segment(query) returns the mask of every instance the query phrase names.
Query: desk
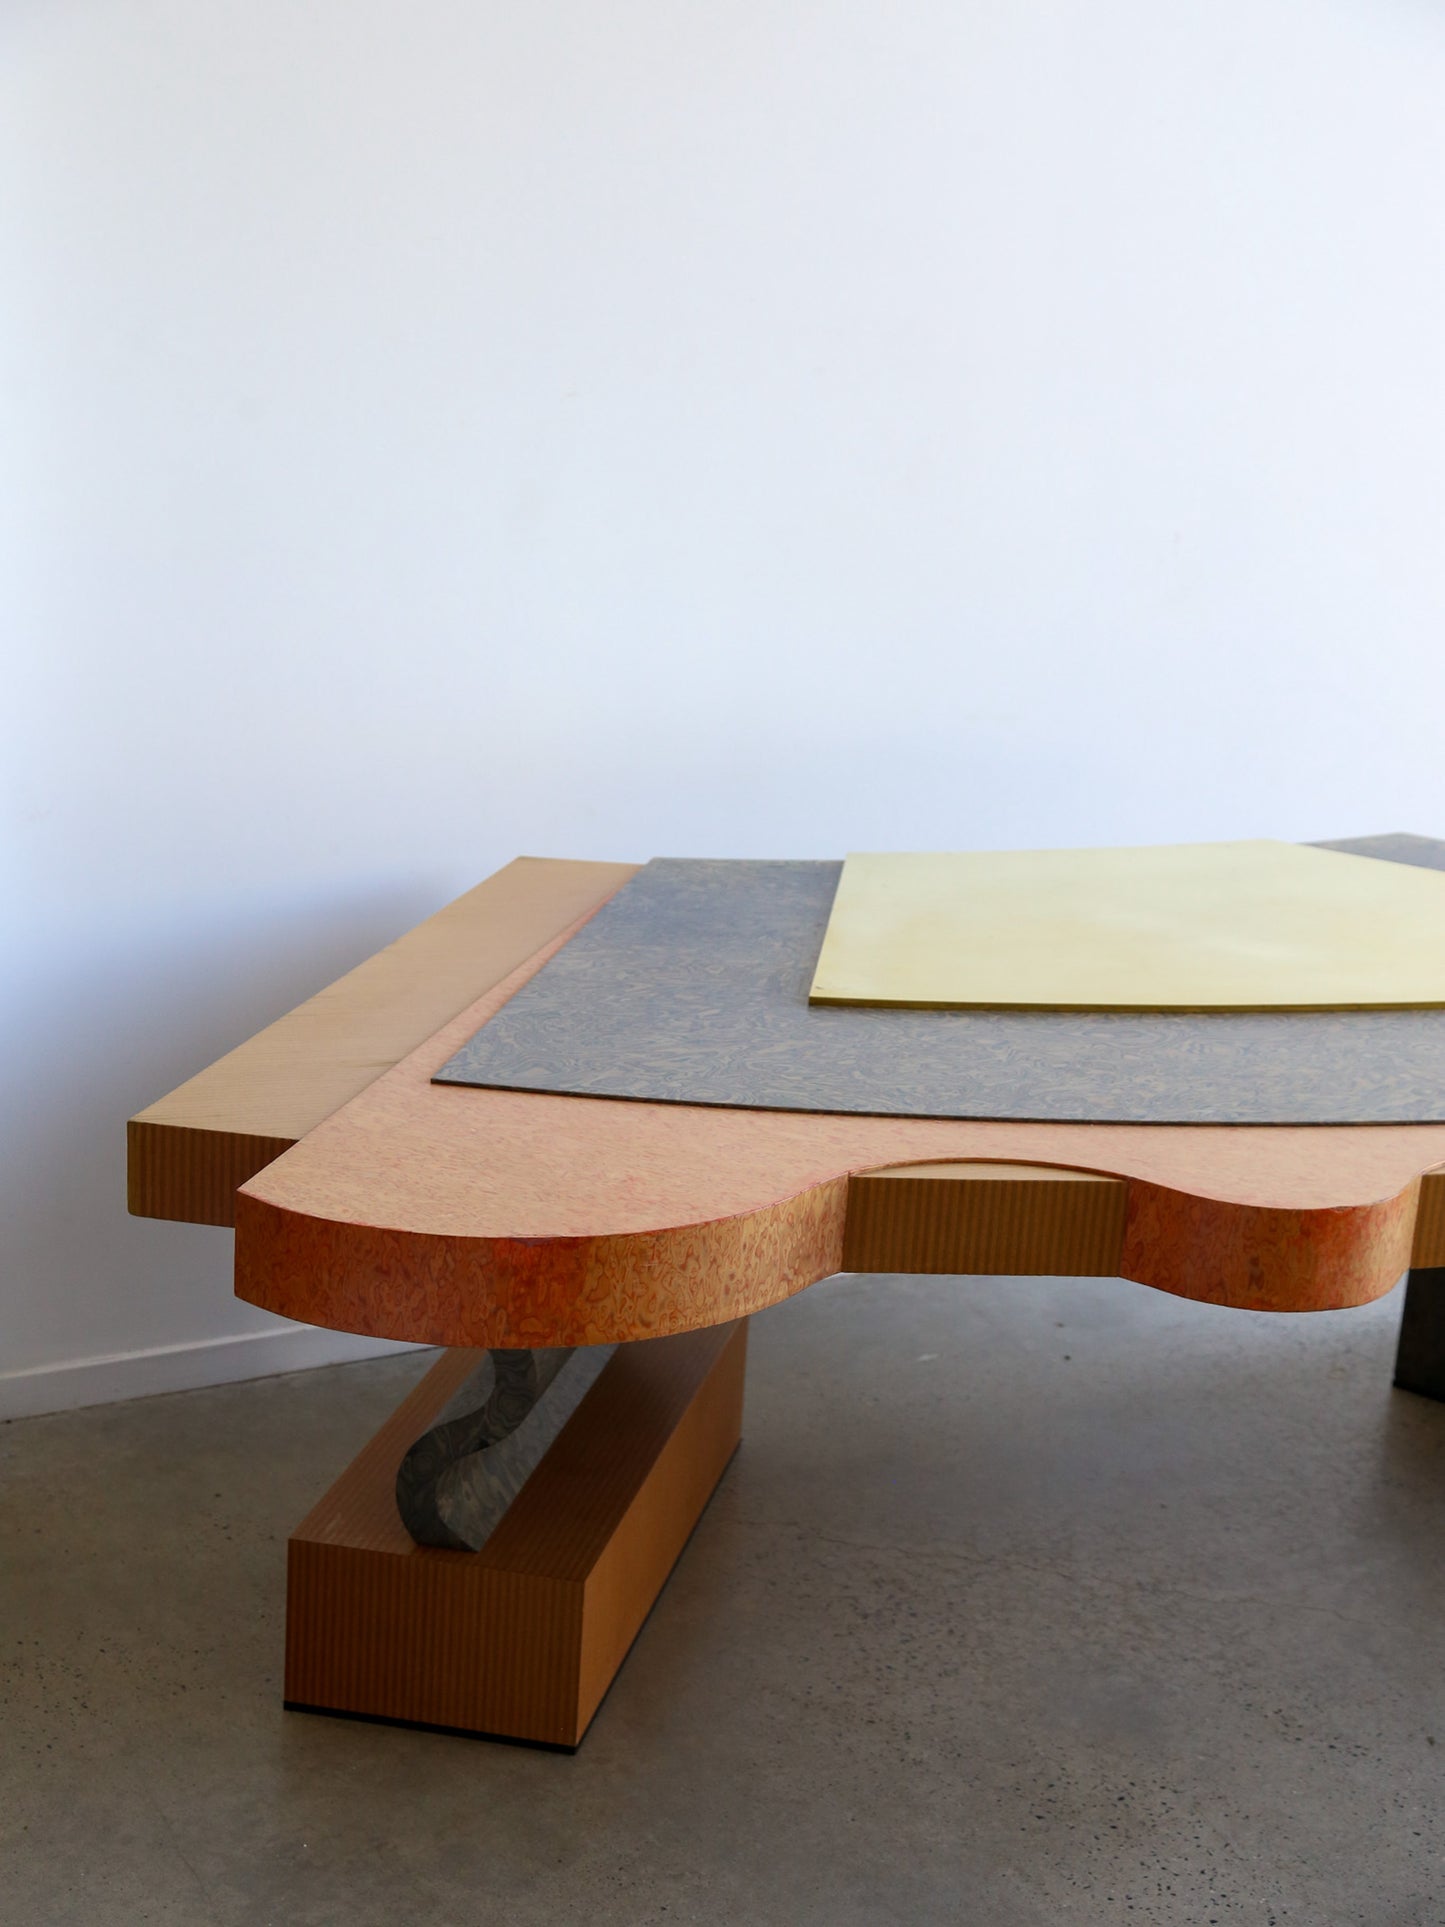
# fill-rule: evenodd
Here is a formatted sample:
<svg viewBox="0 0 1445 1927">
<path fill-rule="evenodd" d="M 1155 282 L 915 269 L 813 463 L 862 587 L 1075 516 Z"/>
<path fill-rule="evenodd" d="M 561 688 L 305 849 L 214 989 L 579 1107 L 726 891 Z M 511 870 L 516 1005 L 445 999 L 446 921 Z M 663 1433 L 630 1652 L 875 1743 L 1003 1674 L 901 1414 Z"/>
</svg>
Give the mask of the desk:
<svg viewBox="0 0 1445 1927">
<path fill-rule="evenodd" d="M 236 1291 L 255 1304 L 304 1321 L 450 1349 L 293 1535 L 288 1556 L 287 1704 L 573 1748 L 579 1741 L 740 1438 L 747 1315 L 838 1271 L 1114 1275 L 1228 1306 L 1295 1312 L 1368 1303 L 1411 1270 L 1396 1383 L 1445 1397 L 1445 1125 L 1209 1127 L 1039 1124 L 717 1110 L 432 1085 L 431 1073 L 635 871 L 629 865 L 520 859 L 129 1122 L 129 1204 L 135 1214 L 236 1227 Z M 412 1544 L 397 1518 L 392 1491 L 399 1459 L 489 1348 L 619 1343 L 620 1348 L 482 1550 L 462 1553 Z"/>
</svg>

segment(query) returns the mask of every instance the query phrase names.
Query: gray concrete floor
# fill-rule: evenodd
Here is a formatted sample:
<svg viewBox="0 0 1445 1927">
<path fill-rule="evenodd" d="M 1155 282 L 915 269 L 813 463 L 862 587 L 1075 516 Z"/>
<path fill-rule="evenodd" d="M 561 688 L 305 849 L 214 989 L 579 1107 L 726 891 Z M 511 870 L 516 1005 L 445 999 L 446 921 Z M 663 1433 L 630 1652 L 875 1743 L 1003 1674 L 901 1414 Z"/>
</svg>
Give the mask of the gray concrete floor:
<svg viewBox="0 0 1445 1927">
<path fill-rule="evenodd" d="M 1118 1282 L 855 1278 L 834 1281 L 755 1321 L 745 1443 L 577 1757 L 285 1713 L 279 1707 L 285 1534 L 429 1361 L 413 1356 L 0 1426 L 0 1918 L 8 1927 L 346 1923 L 346 1927 L 561 1923 L 913 1924 L 1256 1923 L 1257 1927 L 1444 1922 L 1445 1407 L 1389 1389 L 1399 1296 L 1360 1312 L 1277 1319 L 1192 1306 Z"/>
</svg>

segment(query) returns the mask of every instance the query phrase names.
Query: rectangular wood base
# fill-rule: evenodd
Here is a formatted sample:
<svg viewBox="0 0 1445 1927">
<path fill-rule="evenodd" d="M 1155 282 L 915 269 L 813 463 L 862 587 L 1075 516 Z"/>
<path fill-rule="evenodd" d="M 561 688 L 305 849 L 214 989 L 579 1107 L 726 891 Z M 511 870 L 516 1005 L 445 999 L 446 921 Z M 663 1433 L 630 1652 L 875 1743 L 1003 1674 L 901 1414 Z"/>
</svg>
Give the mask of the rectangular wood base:
<svg viewBox="0 0 1445 1927">
<path fill-rule="evenodd" d="M 484 1355 L 467 1349 L 447 1352 L 296 1530 L 289 1543 L 285 1699 L 288 1708 L 432 1727 L 572 1751 L 580 1741 L 739 1442 L 746 1357 L 746 1319 L 726 1326 L 621 1346 L 484 1546 L 475 1553 L 420 1547 L 409 1538 L 396 1511 L 393 1483 L 403 1454 Z"/>
</svg>

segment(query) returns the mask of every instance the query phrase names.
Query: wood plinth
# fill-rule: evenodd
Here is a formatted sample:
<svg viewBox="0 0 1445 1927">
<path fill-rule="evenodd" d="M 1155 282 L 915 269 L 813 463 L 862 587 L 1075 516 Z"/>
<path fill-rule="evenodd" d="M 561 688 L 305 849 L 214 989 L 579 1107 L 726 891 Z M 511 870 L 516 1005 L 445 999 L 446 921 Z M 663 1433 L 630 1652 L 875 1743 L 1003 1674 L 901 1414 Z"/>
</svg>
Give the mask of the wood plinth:
<svg viewBox="0 0 1445 1927">
<path fill-rule="evenodd" d="M 571 1750 L 579 1743 L 741 1438 L 747 1322 L 733 1324 L 625 1346 L 613 1358 L 483 1548 L 474 1553 L 419 1547 L 410 1540 L 397 1514 L 393 1484 L 403 1454 L 480 1360 L 477 1351 L 453 1350 L 440 1360 L 297 1529 L 289 1543 L 285 1699 L 289 1708 L 406 1723 Z"/>
</svg>

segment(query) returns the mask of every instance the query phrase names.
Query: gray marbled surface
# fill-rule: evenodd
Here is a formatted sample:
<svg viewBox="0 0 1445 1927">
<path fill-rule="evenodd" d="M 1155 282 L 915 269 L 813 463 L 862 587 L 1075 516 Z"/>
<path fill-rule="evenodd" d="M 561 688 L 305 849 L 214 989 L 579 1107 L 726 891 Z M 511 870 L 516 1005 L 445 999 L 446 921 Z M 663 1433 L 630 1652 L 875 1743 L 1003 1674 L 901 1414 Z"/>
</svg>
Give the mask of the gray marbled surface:
<svg viewBox="0 0 1445 1927">
<path fill-rule="evenodd" d="M 403 1522 L 417 1543 L 463 1550 L 480 1550 L 604 1367 L 616 1347 L 492 1350 L 409 1449 L 398 1471 L 395 1496 Z"/>
<path fill-rule="evenodd" d="M 435 1075 L 437 1082 L 728 1107 L 913 1116 L 1099 1122 L 1278 1124 L 1445 1122 L 1445 1011 L 1210 1014 L 1095 1014 L 809 1007 L 808 991 L 841 868 L 839 862 L 660 859 L 647 865 Z M 1326 847 L 1445 870 L 1445 843 L 1407 835 L 1337 841 Z"/>
</svg>

